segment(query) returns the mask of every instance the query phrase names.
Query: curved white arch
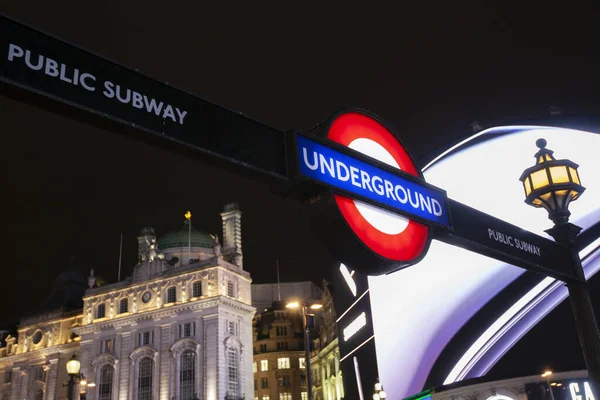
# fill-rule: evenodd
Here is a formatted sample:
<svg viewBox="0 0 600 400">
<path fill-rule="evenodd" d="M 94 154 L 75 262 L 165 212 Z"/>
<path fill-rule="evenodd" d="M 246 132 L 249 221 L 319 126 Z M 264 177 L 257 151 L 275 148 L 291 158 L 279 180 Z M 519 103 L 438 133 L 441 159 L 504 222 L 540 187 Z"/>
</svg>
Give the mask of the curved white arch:
<svg viewBox="0 0 600 400">
<path fill-rule="evenodd" d="M 426 257 L 419 264 L 383 277 L 369 277 L 378 362 L 381 381 L 388 390 L 403 398 L 420 392 L 436 360 L 449 342 L 465 323 L 484 305 L 524 272 L 519 268 L 454 247 L 434 241 Z M 494 128 L 477 134 L 449 150 L 429 164 L 424 173 L 428 182 L 447 190 L 449 197 L 543 236 L 548 236 L 542 231 L 552 226 L 545 211 L 533 209 L 525 204 L 522 186 L 518 179 L 524 169 L 534 164 L 535 141 L 543 136 L 558 159 L 567 158 L 580 164 L 580 175 L 587 192 L 571 206 L 572 221 L 585 229 L 600 221 L 600 176 L 594 172 L 600 170 L 600 160 L 596 156 L 600 143 L 600 134 L 561 128 L 533 126 L 510 126 Z M 558 293 L 551 282 L 547 280 L 516 303 L 506 305 L 507 316 L 490 327 L 489 340 L 481 340 L 476 349 L 463 357 L 461 371 L 446 382 L 480 375 L 523 335 L 514 333 L 526 331 L 560 302 L 552 293 Z M 394 371 L 403 370 L 403 380 L 396 379 Z M 519 324 L 516 316 L 527 323 Z M 593 271 L 586 266 L 588 276 Z M 491 348 L 499 354 L 491 355 Z"/>
</svg>

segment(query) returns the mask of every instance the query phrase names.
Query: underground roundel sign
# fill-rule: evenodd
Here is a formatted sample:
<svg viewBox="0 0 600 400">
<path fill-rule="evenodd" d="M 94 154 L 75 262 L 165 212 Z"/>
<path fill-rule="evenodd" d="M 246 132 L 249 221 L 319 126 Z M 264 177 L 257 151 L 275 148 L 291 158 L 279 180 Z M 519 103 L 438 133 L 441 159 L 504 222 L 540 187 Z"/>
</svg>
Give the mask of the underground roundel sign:
<svg viewBox="0 0 600 400">
<path fill-rule="evenodd" d="M 430 244 L 430 226 L 400 214 L 360 200 L 360 195 L 347 196 L 346 191 L 332 189 L 320 195 L 317 201 L 313 199 L 309 207 L 313 215 L 313 225 L 329 250 L 347 265 L 360 272 L 375 275 L 392 272 L 417 262 L 424 256 Z M 389 127 L 378 118 L 362 110 L 345 110 L 335 115 L 315 133 L 322 137 L 374 159 L 394 169 L 399 169 L 421 180 L 422 176 L 413 159 Z M 335 159 L 330 166 L 336 178 L 348 176 L 347 184 L 362 185 L 362 189 L 383 194 L 387 201 L 404 202 L 409 205 L 413 199 L 426 198 L 429 203 L 431 216 L 437 215 L 441 200 L 437 202 L 433 193 L 430 198 L 417 193 L 408 186 L 392 185 L 391 181 L 369 172 L 367 163 L 363 169 L 356 168 L 355 161 L 344 161 L 343 154 L 332 155 L 317 147 L 304 146 L 298 141 L 300 164 L 308 172 L 327 174 L 327 161 Z"/>
</svg>

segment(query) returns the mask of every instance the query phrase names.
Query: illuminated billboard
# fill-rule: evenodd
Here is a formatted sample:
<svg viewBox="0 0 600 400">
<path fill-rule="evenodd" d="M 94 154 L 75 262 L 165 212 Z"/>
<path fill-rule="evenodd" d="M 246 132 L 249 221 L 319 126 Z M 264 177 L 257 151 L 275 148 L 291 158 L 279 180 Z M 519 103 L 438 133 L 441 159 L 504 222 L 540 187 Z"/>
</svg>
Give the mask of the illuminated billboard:
<svg viewBox="0 0 600 400">
<path fill-rule="evenodd" d="M 369 277 L 377 359 L 381 381 L 388 392 L 396 398 L 407 397 L 425 388 L 484 375 L 523 335 L 567 296 L 566 288 L 556 281 L 439 241 L 433 241 L 427 255 L 415 266 L 385 276 Z M 422 170 L 427 182 L 445 189 L 450 198 L 533 232 L 546 237 L 544 230 L 552 226 L 545 212 L 533 209 L 524 203 L 523 189 L 519 178 L 524 170 L 534 163 L 535 141 L 543 136 L 559 158 L 568 158 L 580 164 L 580 175 L 587 192 L 571 208 L 571 221 L 583 228 L 582 234 L 591 238 L 581 252 L 585 272 L 588 277 L 594 274 L 600 266 L 596 225 L 600 220 L 600 175 L 600 159 L 596 156 L 600 145 L 600 135 L 591 132 L 543 126 L 508 126 L 494 128 L 481 132 L 453 147 L 436 158 Z M 477 320 L 477 329 L 464 329 Z M 490 303 L 494 305 L 494 312 L 489 312 Z M 501 315 L 492 321 L 489 315 Z M 501 304 L 493 299 L 503 298 Z"/>
</svg>

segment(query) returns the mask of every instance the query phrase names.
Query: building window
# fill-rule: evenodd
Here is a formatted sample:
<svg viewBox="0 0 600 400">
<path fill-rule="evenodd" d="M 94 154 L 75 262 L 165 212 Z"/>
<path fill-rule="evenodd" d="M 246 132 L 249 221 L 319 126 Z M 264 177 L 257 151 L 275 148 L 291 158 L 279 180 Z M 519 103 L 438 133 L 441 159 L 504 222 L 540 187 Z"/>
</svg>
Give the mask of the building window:
<svg viewBox="0 0 600 400">
<path fill-rule="evenodd" d="M 288 348 L 288 343 L 286 342 L 277 342 L 277 350 L 287 350 Z"/>
<path fill-rule="evenodd" d="M 227 394 L 233 398 L 237 398 L 238 394 L 238 357 L 237 350 L 233 348 L 229 348 L 227 352 L 228 381 L 227 390 Z"/>
<path fill-rule="evenodd" d="M 268 378 L 264 377 L 262 378 L 261 379 L 261 389 L 267 389 L 269 387 L 268 384 Z"/>
<path fill-rule="evenodd" d="M 4 372 L 4 383 L 10 383 L 12 378 L 12 370 L 8 370 Z"/>
<path fill-rule="evenodd" d="M 98 387 L 98 400 L 111 400 L 112 396 L 112 388 L 113 374 L 114 370 L 112 366 L 106 365 L 101 368 L 100 373 L 100 381 Z"/>
<path fill-rule="evenodd" d="M 235 335 L 236 327 L 236 325 L 234 321 L 228 321 L 227 326 L 227 333 L 231 335 Z"/>
<path fill-rule="evenodd" d="M 261 371 L 267 371 L 269 365 L 268 360 L 261 360 L 260 363 L 261 367 Z"/>
<path fill-rule="evenodd" d="M 308 400 L 308 396 L 307 392 L 301 392 L 301 400 Z"/>
<path fill-rule="evenodd" d="M 154 342 L 154 331 L 144 331 L 146 332 L 142 332 L 138 333 L 138 345 L 141 346 L 152 345 Z"/>
<path fill-rule="evenodd" d="M 103 303 L 97 306 L 96 318 L 98 319 L 106 317 L 105 316 L 105 304 Z"/>
<path fill-rule="evenodd" d="M 299 368 L 302 369 L 306 369 L 306 358 L 299 358 Z"/>
<path fill-rule="evenodd" d="M 291 393 L 280 393 L 279 396 L 279 400 L 292 400 L 292 396 Z"/>
<path fill-rule="evenodd" d="M 253 362 L 253 373 L 257 373 L 257 362 Z"/>
<path fill-rule="evenodd" d="M 230 281 L 228 281 L 227 286 L 227 295 L 230 297 L 235 297 L 235 292 L 234 283 Z"/>
<path fill-rule="evenodd" d="M 152 400 L 152 395 L 153 363 L 152 359 L 148 357 L 144 357 L 139 361 L 138 380 L 137 384 L 138 390 L 138 400 Z"/>
<path fill-rule="evenodd" d="M 100 341 L 100 353 L 109 353 L 113 351 L 114 349 L 114 339 L 110 338 L 112 339 L 108 339 Z"/>
<path fill-rule="evenodd" d="M 44 381 L 44 371 L 42 366 L 34 366 L 31 371 L 31 380 L 34 381 Z"/>
<path fill-rule="evenodd" d="M 200 281 L 195 281 L 192 285 L 192 297 L 201 297 L 202 295 L 202 282 Z"/>
<path fill-rule="evenodd" d="M 278 369 L 289 369 L 290 367 L 290 359 L 289 357 L 285 357 L 283 358 L 278 358 Z"/>
<path fill-rule="evenodd" d="M 195 336 L 195 325 L 194 321 L 189 323 L 181 324 L 178 326 L 179 332 L 179 338 L 189 337 L 191 336 Z"/>
<path fill-rule="evenodd" d="M 43 400 L 44 396 L 44 392 L 42 388 L 39 388 L 35 391 L 33 399 L 36 400 Z"/>
<path fill-rule="evenodd" d="M 126 313 L 128 312 L 128 299 L 126 298 L 122 299 L 121 298 L 119 305 L 119 314 Z"/>
<path fill-rule="evenodd" d="M 167 289 L 167 296 L 166 303 L 174 303 L 177 301 L 176 292 L 176 287 L 171 287 Z"/>
<path fill-rule="evenodd" d="M 306 375 L 302 374 L 300 376 L 300 385 L 302 386 L 306 386 Z"/>
<path fill-rule="evenodd" d="M 287 326 L 276 326 L 276 336 L 287 336 Z"/>
<path fill-rule="evenodd" d="M 288 376 L 280 376 L 278 377 L 279 387 L 290 386 L 290 377 Z"/>
<path fill-rule="evenodd" d="M 196 354 L 192 351 L 189 350 L 182 353 L 180 363 L 181 367 L 180 372 L 180 400 L 192 400 L 196 398 L 195 387 L 195 378 L 196 358 Z"/>
<path fill-rule="evenodd" d="M 261 344 L 260 347 L 260 352 L 267 352 L 267 345 L 265 344 Z"/>
<path fill-rule="evenodd" d="M 270 396 L 268 395 L 263 395 L 262 398 L 262 400 L 270 400 Z"/>
</svg>

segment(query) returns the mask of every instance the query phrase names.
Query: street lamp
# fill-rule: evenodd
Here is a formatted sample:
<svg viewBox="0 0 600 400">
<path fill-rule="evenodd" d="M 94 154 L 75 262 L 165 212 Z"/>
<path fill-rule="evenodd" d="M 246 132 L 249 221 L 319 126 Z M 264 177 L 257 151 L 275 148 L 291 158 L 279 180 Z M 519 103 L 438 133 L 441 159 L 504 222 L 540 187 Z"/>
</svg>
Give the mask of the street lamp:
<svg viewBox="0 0 600 400">
<path fill-rule="evenodd" d="M 375 383 L 375 390 L 373 396 L 373 400 L 385 400 L 387 397 L 387 395 L 382 386 L 380 382 L 376 382 L 378 383 Z"/>
<path fill-rule="evenodd" d="M 307 373 L 308 400 L 313 400 L 312 387 L 312 377 L 310 361 L 310 326 L 308 321 L 308 317 L 315 314 L 308 314 L 308 308 L 315 310 L 322 308 L 322 304 L 317 303 L 313 303 L 309 304 L 307 301 L 303 300 L 301 301 L 296 301 L 287 303 L 286 306 L 287 308 L 294 309 L 301 308 L 303 316 L 304 339 L 305 345 L 305 362 Z"/>
<path fill-rule="evenodd" d="M 87 382 L 84 375 L 80 373 L 80 369 L 81 365 L 79 360 L 77 360 L 76 354 L 74 351 L 71 359 L 67 362 L 66 366 L 67 372 L 70 378 L 66 385 L 64 383 L 63 386 L 68 386 L 68 400 L 75 400 L 74 391 L 75 383 L 79 383 L 83 388 L 88 387 L 95 387 L 95 383 L 91 382 Z M 80 400 L 85 400 L 85 388 L 80 394 Z"/>
<path fill-rule="evenodd" d="M 573 313 L 583 354 L 586 364 L 593 392 L 597 397 L 600 386 L 600 335 L 590 299 L 588 287 L 583 270 L 577 247 L 577 237 L 582 228 L 568 222 L 570 215 L 568 208 L 571 202 L 577 200 L 585 190 L 581 183 L 577 169 L 579 165 L 569 160 L 555 160 L 552 150 L 546 149 L 547 141 L 539 138 L 536 142 L 539 151 L 535 154 L 536 164 L 524 171 L 520 179 L 523 183 L 526 197 L 525 202 L 533 207 L 544 208 L 555 225 L 546 231 L 559 244 L 568 248 L 570 252 L 576 280 L 567 281 L 567 285 Z"/>
<path fill-rule="evenodd" d="M 549 376 L 552 375 L 552 371 L 548 370 L 541 375 L 541 377 L 546 378 L 546 381 L 548 385 L 548 389 L 550 393 L 551 400 L 555 400 L 554 397 L 553 391 L 552 390 L 552 386 L 550 383 Z M 556 385 L 555 383 L 554 385 Z"/>
</svg>

